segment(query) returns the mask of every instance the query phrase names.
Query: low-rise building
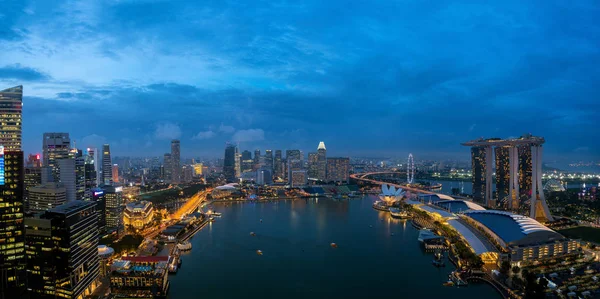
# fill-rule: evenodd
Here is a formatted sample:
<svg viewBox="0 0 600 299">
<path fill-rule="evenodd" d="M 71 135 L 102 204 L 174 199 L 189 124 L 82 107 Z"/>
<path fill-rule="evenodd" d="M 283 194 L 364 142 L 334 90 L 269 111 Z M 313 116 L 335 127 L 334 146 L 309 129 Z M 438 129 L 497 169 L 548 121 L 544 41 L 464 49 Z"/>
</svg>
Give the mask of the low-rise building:
<svg viewBox="0 0 600 299">
<path fill-rule="evenodd" d="M 149 256 L 147 257 L 126 257 L 113 263 L 111 267 L 110 280 L 111 293 L 117 298 L 166 298 L 169 290 L 168 271 L 169 256 Z"/>
<path fill-rule="evenodd" d="M 127 204 L 124 212 L 123 221 L 125 226 L 130 226 L 136 229 L 142 229 L 151 223 L 153 218 L 154 213 L 154 209 L 151 202 L 145 201 L 140 201 L 138 202 L 132 202 Z"/>
</svg>

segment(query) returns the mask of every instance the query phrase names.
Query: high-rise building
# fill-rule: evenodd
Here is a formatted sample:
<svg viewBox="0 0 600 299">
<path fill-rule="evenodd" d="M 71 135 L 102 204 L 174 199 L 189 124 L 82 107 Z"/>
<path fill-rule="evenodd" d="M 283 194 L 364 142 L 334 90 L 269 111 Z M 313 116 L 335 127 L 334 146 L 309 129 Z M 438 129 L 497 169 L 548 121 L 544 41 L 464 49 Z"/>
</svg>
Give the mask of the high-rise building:
<svg viewBox="0 0 600 299">
<path fill-rule="evenodd" d="M 82 150 L 76 150 L 75 159 L 75 180 L 76 184 L 75 191 L 75 199 L 80 200 L 84 199 L 85 195 L 85 162 L 86 158 L 83 154 Z"/>
<path fill-rule="evenodd" d="M 241 177 L 241 153 L 240 155 L 239 150 L 236 146 L 235 153 L 235 177 L 237 178 Z"/>
<path fill-rule="evenodd" d="M 272 150 L 266 150 L 265 152 L 264 159 L 264 163 L 263 168 L 269 169 L 272 174 L 273 167 L 274 157 L 273 159 L 273 154 Z"/>
<path fill-rule="evenodd" d="M 78 200 L 56 207 L 38 216 L 25 218 L 26 236 L 28 289 L 30 289 L 30 298 L 67 298 L 78 299 L 90 295 L 97 286 L 97 279 L 99 275 L 98 235 L 96 206 L 91 202 Z"/>
<path fill-rule="evenodd" d="M 350 158 L 345 157 L 338 157 L 334 158 L 327 158 L 327 182 L 344 183 L 349 183 Z"/>
<path fill-rule="evenodd" d="M 290 174 L 290 183 L 291 187 L 298 187 L 305 186 L 307 183 L 307 174 L 306 170 L 292 170 Z"/>
<path fill-rule="evenodd" d="M 182 169 L 183 177 L 183 181 L 184 183 L 188 183 L 192 182 L 194 174 L 194 168 L 190 165 L 184 165 Z"/>
<path fill-rule="evenodd" d="M 0 145 L 0 247 L 0 291 L 0 299 L 22 298 L 26 280 L 25 275 L 24 225 L 23 224 L 24 215 L 23 196 L 23 151 L 4 151 L 4 147 Z"/>
<path fill-rule="evenodd" d="M 223 169 L 223 174 L 225 178 L 228 182 L 235 182 L 236 179 L 235 174 L 235 169 L 236 165 L 235 164 L 237 148 L 234 144 L 227 143 L 225 149 Z"/>
<path fill-rule="evenodd" d="M 119 181 L 119 169 L 118 164 L 113 164 L 112 169 L 112 181 L 116 183 L 120 182 Z"/>
<path fill-rule="evenodd" d="M 303 158 L 302 154 L 300 150 L 286 150 L 286 160 L 303 160 Z"/>
<path fill-rule="evenodd" d="M 107 212 L 106 199 L 104 190 L 100 188 L 92 189 L 92 202 L 96 203 L 97 219 L 97 224 L 99 232 L 103 236 L 106 232 L 106 218 Z M 104 186 L 107 187 L 107 185 Z"/>
<path fill-rule="evenodd" d="M 4 146 L 5 151 L 20 151 L 22 144 L 22 109 L 23 105 L 22 102 L 23 86 L 16 86 L 0 91 L 0 145 Z"/>
<path fill-rule="evenodd" d="M 291 186 L 293 178 L 292 173 L 296 171 L 300 171 L 304 170 L 303 164 L 302 160 L 296 159 L 286 159 L 287 164 L 286 168 L 288 173 L 287 178 L 288 178 L 288 182 Z"/>
<path fill-rule="evenodd" d="M 474 201 L 487 205 L 486 198 L 487 190 L 486 179 L 486 175 L 488 166 L 486 162 L 487 162 L 486 151 L 486 147 L 472 147 L 471 151 L 472 171 L 471 169 L 472 177 L 472 187 L 473 197 Z"/>
<path fill-rule="evenodd" d="M 274 164 L 273 171 L 274 177 L 284 177 L 283 172 L 282 150 L 275 150 L 274 160 Z"/>
<path fill-rule="evenodd" d="M 250 151 L 246 150 L 244 150 L 241 155 L 241 170 L 242 174 L 244 172 L 252 171 L 254 162 L 252 158 L 252 155 Z"/>
<path fill-rule="evenodd" d="M 318 178 L 318 165 L 319 167 L 318 160 L 318 153 L 314 152 L 309 152 L 308 155 L 308 170 L 307 174 L 309 178 L 314 179 Z"/>
<path fill-rule="evenodd" d="M 172 140 L 171 143 L 171 160 L 172 164 L 171 165 L 172 169 L 171 174 L 171 181 L 174 183 L 179 183 L 181 180 L 181 172 L 180 151 L 180 141 L 178 140 Z"/>
<path fill-rule="evenodd" d="M 51 174 L 43 183 L 50 182 L 59 182 L 59 177 L 58 160 L 72 158 L 71 151 L 71 141 L 68 133 L 43 133 L 43 166 L 48 167 Z"/>
<path fill-rule="evenodd" d="M 43 184 L 29 188 L 29 211 L 36 212 L 41 212 L 46 211 L 66 203 L 67 199 L 66 189 L 62 183 L 52 182 Z"/>
<path fill-rule="evenodd" d="M 77 185 L 76 170 L 75 159 L 71 158 L 57 160 L 57 163 L 59 171 L 59 178 L 58 182 L 63 184 L 66 190 L 67 202 L 73 201 L 77 199 Z"/>
<path fill-rule="evenodd" d="M 103 145 L 102 156 L 102 173 L 103 183 L 106 185 L 111 185 L 112 183 L 112 162 L 110 148 L 109 144 L 105 144 Z"/>
<path fill-rule="evenodd" d="M 173 170 L 172 163 L 172 155 L 168 153 L 166 153 L 164 154 L 163 165 L 163 179 L 166 181 L 171 182 L 172 176 L 172 168 Z"/>
<path fill-rule="evenodd" d="M 254 152 L 253 170 L 258 170 L 261 166 L 260 161 L 261 163 L 261 154 L 259 149 L 256 149 Z"/>
<path fill-rule="evenodd" d="M 532 150 L 531 145 L 518 145 L 519 169 L 518 173 L 519 177 L 519 185 L 520 195 L 531 196 L 532 182 Z"/>
<path fill-rule="evenodd" d="M 316 178 L 324 182 L 327 178 L 327 173 L 326 175 L 327 167 L 326 148 L 324 142 L 320 142 L 318 146 L 317 152 L 318 156 L 317 160 L 317 173 Z"/>
<path fill-rule="evenodd" d="M 93 156 L 88 155 L 84 157 L 84 200 L 91 200 L 93 196 L 92 194 L 92 190 L 98 187 L 96 167 Z"/>
<path fill-rule="evenodd" d="M 101 176 L 101 166 L 100 168 L 101 162 L 99 157 L 99 153 L 97 149 L 98 148 L 88 148 L 88 155 L 91 159 L 93 161 L 85 163 L 90 163 L 94 165 L 94 168 L 96 180 L 96 186 L 99 186 L 102 182 L 103 184 L 103 180 Z"/>
<path fill-rule="evenodd" d="M 510 173 L 510 158 L 509 160 L 511 146 L 499 146 L 494 149 L 495 153 L 496 177 L 496 196 L 497 202 L 505 202 L 508 204 L 507 200 L 509 195 Z"/>
<path fill-rule="evenodd" d="M 29 188 L 42 184 L 42 170 L 40 156 L 38 155 L 29 155 L 29 158 L 27 162 L 27 166 L 25 167 L 24 182 L 24 205 L 26 212 L 29 208 L 29 197 L 28 192 Z"/>
<path fill-rule="evenodd" d="M 105 207 L 106 231 L 109 232 L 119 231 L 119 229 L 122 225 L 123 211 L 124 208 L 123 203 L 123 187 L 105 186 L 102 190 L 104 193 Z"/>
<path fill-rule="evenodd" d="M 260 185 L 272 184 L 272 175 L 270 170 L 266 168 L 262 168 L 258 170 L 256 176 L 256 183 Z"/>
</svg>

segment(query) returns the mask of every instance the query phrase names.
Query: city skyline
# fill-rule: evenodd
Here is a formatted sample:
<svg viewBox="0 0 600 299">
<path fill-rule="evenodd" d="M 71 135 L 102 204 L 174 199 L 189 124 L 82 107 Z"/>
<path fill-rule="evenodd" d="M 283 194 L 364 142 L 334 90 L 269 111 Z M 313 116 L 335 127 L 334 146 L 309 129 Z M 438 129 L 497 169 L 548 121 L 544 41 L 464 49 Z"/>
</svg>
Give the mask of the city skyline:
<svg viewBox="0 0 600 299">
<path fill-rule="evenodd" d="M 340 3 L 305 2 L 297 9 L 289 5 L 279 6 L 266 2 L 251 10 L 225 3 L 198 4 L 191 1 L 165 2 L 137 1 L 115 2 L 103 6 L 87 3 L 51 5 L 43 2 L 11 1 L 0 19 L 0 52 L 0 89 L 24 85 L 24 115 L 29 121 L 23 128 L 23 148 L 26 153 L 38 152 L 43 127 L 46 132 L 67 132 L 83 147 L 98 147 L 107 142 L 118 156 L 161 155 L 169 147 L 162 142 L 180 138 L 183 152 L 218 156 L 225 141 L 240 142 L 243 148 L 287 148 L 312 149 L 314 141 L 325 140 L 332 149 L 345 149 L 332 155 L 355 155 L 402 156 L 409 151 L 434 158 L 469 155 L 457 141 L 493 135 L 504 138 L 529 133 L 547 138 L 547 158 L 598 159 L 598 132 L 589 128 L 596 124 L 598 75 L 591 66 L 600 60 L 598 29 L 594 16 L 599 4 L 571 5 L 566 9 L 557 4 L 538 5 L 513 1 L 484 5 L 407 3 L 403 6 L 394 4 L 355 3 L 339 10 Z M 260 17 L 249 11 L 261 11 Z M 306 14 L 313 16 L 307 24 Z"/>
</svg>

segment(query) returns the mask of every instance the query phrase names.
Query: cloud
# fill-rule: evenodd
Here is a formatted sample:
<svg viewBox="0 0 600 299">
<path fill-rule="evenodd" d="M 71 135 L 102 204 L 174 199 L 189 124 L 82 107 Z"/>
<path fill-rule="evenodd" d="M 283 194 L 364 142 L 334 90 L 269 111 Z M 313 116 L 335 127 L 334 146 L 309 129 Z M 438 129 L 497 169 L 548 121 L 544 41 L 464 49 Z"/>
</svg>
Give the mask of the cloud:
<svg viewBox="0 0 600 299">
<path fill-rule="evenodd" d="M 206 131 L 202 131 L 195 135 L 192 139 L 195 140 L 203 140 L 212 138 L 216 136 L 215 132 L 211 131 L 212 130 L 208 130 Z"/>
<path fill-rule="evenodd" d="M 33 68 L 21 66 L 19 63 L 11 65 L 7 65 L 3 67 L 0 67 L 0 79 L 11 79 L 27 81 L 42 81 L 49 80 L 50 76 Z"/>
<path fill-rule="evenodd" d="M 171 123 L 165 123 L 157 125 L 156 129 L 154 133 L 155 138 L 161 140 L 167 140 L 178 139 L 181 135 L 181 129 L 178 125 Z"/>
<path fill-rule="evenodd" d="M 249 129 L 245 130 L 239 130 L 232 136 L 232 140 L 235 142 L 251 142 L 260 141 L 264 140 L 264 131 L 261 129 Z"/>
<path fill-rule="evenodd" d="M 229 126 L 221 124 L 219 127 L 219 132 L 228 133 L 232 133 L 236 130 L 235 129 L 233 126 Z"/>
</svg>

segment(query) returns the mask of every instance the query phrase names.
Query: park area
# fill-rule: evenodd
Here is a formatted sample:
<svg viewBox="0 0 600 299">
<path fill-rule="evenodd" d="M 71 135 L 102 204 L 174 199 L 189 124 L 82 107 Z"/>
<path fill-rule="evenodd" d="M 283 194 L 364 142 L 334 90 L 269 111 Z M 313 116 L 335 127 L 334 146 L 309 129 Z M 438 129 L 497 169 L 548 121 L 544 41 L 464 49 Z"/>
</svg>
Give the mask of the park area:
<svg viewBox="0 0 600 299">
<path fill-rule="evenodd" d="M 559 230 L 558 232 L 565 236 L 569 238 L 576 239 L 580 239 L 583 241 L 591 242 L 595 243 L 600 244 L 600 228 L 597 228 L 580 226 L 579 227 L 569 228 L 570 229 Z"/>
</svg>

